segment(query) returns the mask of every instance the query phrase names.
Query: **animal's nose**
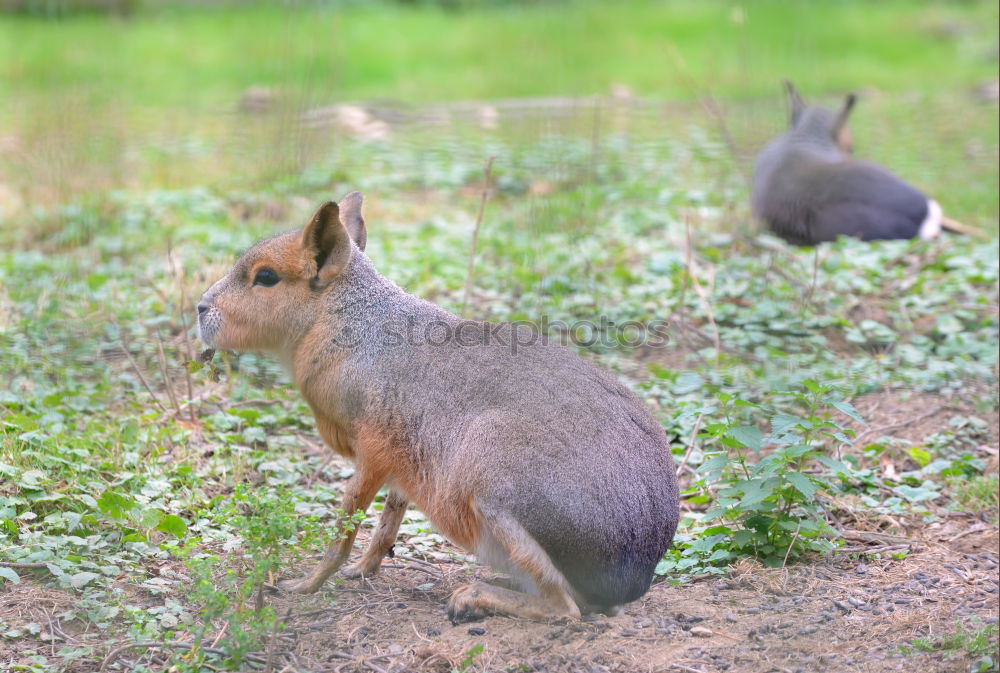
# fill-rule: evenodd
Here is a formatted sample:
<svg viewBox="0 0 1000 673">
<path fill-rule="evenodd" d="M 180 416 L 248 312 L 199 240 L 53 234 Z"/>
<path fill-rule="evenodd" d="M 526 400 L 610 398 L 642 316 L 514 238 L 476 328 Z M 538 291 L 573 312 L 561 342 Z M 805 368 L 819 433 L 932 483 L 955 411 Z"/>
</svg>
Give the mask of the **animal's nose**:
<svg viewBox="0 0 1000 673">
<path fill-rule="evenodd" d="M 197 306 L 197 311 L 200 316 L 209 310 L 210 306 L 207 302 L 201 301 Z"/>
</svg>

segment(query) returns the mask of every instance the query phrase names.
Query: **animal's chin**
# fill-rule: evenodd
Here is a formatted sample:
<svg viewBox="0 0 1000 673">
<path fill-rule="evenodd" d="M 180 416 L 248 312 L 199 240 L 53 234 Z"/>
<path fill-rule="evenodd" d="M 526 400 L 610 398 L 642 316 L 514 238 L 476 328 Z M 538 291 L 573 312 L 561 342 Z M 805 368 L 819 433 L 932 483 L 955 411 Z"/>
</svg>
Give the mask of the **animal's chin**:
<svg viewBox="0 0 1000 673">
<path fill-rule="evenodd" d="M 219 347 L 215 339 L 217 330 L 212 325 L 205 325 L 199 318 L 197 326 L 198 336 L 200 341 L 208 347 L 213 348 L 217 348 Z"/>
<path fill-rule="evenodd" d="M 217 327 L 213 329 L 211 326 L 206 326 L 206 328 L 200 332 L 200 340 L 207 346 L 217 350 L 228 351 L 264 351 L 268 349 L 244 341 L 227 338 L 224 330 Z"/>
</svg>

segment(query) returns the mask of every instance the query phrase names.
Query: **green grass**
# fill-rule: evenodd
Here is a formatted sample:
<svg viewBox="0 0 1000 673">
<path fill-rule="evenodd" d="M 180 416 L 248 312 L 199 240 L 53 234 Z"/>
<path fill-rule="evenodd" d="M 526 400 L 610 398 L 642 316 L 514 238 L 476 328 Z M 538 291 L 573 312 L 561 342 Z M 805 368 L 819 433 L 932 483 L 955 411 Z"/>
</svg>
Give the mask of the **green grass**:
<svg viewBox="0 0 1000 673">
<path fill-rule="evenodd" d="M 792 77 L 809 100 L 834 103 L 847 91 L 861 91 L 863 100 L 853 118 L 860 156 L 884 163 L 936 197 L 952 217 L 990 229 L 997 225 L 996 107 L 975 101 L 971 88 L 997 77 L 997 7 L 995 3 L 754 2 L 737 9 L 723 2 L 591 2 L 581 1 L 495 5 L 459 11 L 382 2 L 342 7 L 253 5 L 146 9 L 128 20 L 87 14 L 59 20 L 0 14 L 0 43 L 10 45 L 0 62 L 0 185 L 12 188 L 27 206 L 75 201 L 108 190 L 203 185 L 252 186 L 295 174 L 326 155 L 340 139 L 302 128 L 298 118 L 303 111 L 339 100 L 371 100 L 410 103 L 533 96 L 605 94 L 615 82 L 627 85 L 640 95 L 689 104 L 642 111 L 629 130 L 639 140 L 677 138 L 695 124 L 716 135 L 718 127 L 694 101 L 709 90 L 721 103 L 745 173 L 756 150 L 785 124 L 779 79 Z M 234 113 L 241 93 L 254 84 L 272 87 L 279 101 L 275 114 L 250 118 Z M 514 133 L 504 118 L 501 139 L 537 143 L 551 130 L 542 119 L 527 120 Z M 585 110 L 563 120 L 563 132 L 590 135 L 595 113 Z M 401 126 L 393 130 L 408 141 L 424 134 L 425 128 Z M 0 188 L 0 216 L 11 209 Z M 615 124 L 606 112 L 600 120 L 605 132 Z"/>
<path fill-rule="evenodd" d="M 951 485 L 953 489 L 955 506 L 962 511 L 976 511 L 983 512 L 995 524 L 1000 518 L 1000 480 L 997 473 L 989 474 L 978 475 L 970 479 L 956 479 Z"/>
<path fill-rule="evenodd" d="M 85 98 L 121 95 L 138 108 L 227 106 L 245 87 L 256 84 L 282 87 L 312 101 L 382 98 L 419 102 L 442 100 L 606 93 L 611 83 L 625 83 L 641 95 L 689 99 L 696 94 L 669 52 L 675 46 L 697 81 L 723 98 L 774 95 L 780 77 L 796 79 L 806 91 L 839 92 L 868 86 L 887 91 L 932 90 L 944 83 L 967 87 L 996 75 L 997 5 L 990 2 L 944 3 L 781 2 L 765 0 L 736 7 L 730 3 L 683 0 L 679 2 L 557 2 L 509 5 L 456 12 L 428 6 L 371 5 L 334 9 L 306 6 L 291 9 L 265 4 L 207 10 L 195 8 L 141 12 L 130 20 L 84 15 L 60 21 L 29 17 L 0 16 L 0 42 L 15 44 L 0 64 L 0 95 L 7 99 L 76 92 Z"/>
<path fill-rule="evenodd" d="M 712 409 L 721 394 L 797 414 L 793 397 L 808 378 L 837 386 L 837 400 L 885 387 L 929 391 L 957 399 L 997 385 L 997 244 L 955 237 L 944 244 L 840 241 L 819 254 L 733 236 L 745 189 L 720 144 L 695 128 L 689 135 L 658 143 L 630 143 L 621 136 L 548 138 L 544 144 L 450 139 L 440 152 L 399 142 L 376 145 L 349 142 L 301 175 L 251 192 L 203 188 L 110 194 L 17 219 L 0 259 L 0 561 L 48 565 L 16 571 L 18 580 L 72 591 L 78 599 L 61 620 L 86 625 L 95 636 L 77 650 L 37 649 L 38 671 L 56 671 L 72 657 L 94 667 L 115 638 L 168 639 L 217 634 L 225 617 L 231 634 L 219 644 L 234 658 L 258 650 L 272 623 L 244 605 L 264 562 L 287 569 L 296 548 L 305 554 L 337 517 L 339 482 L 349 474 L 325 464 L 326 455 L 302 450 L 315 437 L 309 410 L 276 362 L 249 354 L 221 358 L 222 381 L 214 382 L 205 368 L 187 375 L 194 301 L 256 237 L 298 225 L 319 200 L 359 187 L 368 192 L 369 254 L 388 278 L 454 311 L 462 305 L 469 238 L 485 149 L 497 153 L 496 186 L 481 233 L 470 315 L 491 319 L 672 321 L 666 349 L 639 352 L 615 341 L 580 349 L 617 374 L 646 402 L 682 452 L 702 411 L 705 429 L 723 421 L 737 428 L 757 424 L 765 413 L 749 405 L 732 410 L 731 421 Z M 868 514 L 920 518 L 965 501 L 952 476 L 977 477 L 984 467 L 976 454 L 986 422 L 966 418 L 928 439 L 929 460 L 890 479 L 883 475 L 874 449 L 848 448 L 837 475 L 810 459 L 808 468 L 832 495 L 852 498 Z M 668 564 L 673 572 L 699 570 L 733 556 L 688 518 Z M 440 539 L 416 512 L 407 519 L 397 548 L 413 555 L 440 550 Z M 694 225 L 694 259 L 706 302 L 692 289 L 685 253 L 685 218 Z M 17 643 L 32 642 L 29 626 L 3 617 L 0 636 Z M 705 435 L 688 464 L 698 466 L 726 440 Z M 682 317 L 707 336 L 717 327 L 726 351 L 716 355 L 708 339 L 678 325 Z M 554 192 L 532 196 L 528 190 L 542 178 L 554 182 Z M 881 310 L 876 326 L 856 307 Z M 173 575 L 149 571 L 170 561 Z"/>
<path fill-rule="evenodd" d="M 954 631 L 934 638 L 922 638 L 913 640 L 910 647 L 904 648 L 904 653 L 913 651 L 934 652 L 944 652 L 952 656 L 962 656 L 971 662 L 970 673 L 989 673 L 997 670 L 998 660 L 998 628 L 996 624 L 983 625 L 981 623 L 968 627 L 956 622 Z"/>
</svg>

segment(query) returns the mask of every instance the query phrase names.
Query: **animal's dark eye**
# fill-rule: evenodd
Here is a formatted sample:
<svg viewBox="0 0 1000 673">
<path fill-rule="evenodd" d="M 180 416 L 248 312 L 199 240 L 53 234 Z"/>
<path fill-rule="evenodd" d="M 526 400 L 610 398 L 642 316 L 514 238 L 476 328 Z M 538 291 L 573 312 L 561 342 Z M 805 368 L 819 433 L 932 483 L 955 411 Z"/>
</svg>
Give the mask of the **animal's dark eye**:
<svg viewBox="0 0 1000 673">
<path fill-rule="evenodd" d="M 253 285 L 260 285 L 266 287 L 271 287 L 277 284 L 280 280 L 280 278 L 276 272 L 269 268 L 264 267 L 258 270 L 255 275 Z"/>
</svg>

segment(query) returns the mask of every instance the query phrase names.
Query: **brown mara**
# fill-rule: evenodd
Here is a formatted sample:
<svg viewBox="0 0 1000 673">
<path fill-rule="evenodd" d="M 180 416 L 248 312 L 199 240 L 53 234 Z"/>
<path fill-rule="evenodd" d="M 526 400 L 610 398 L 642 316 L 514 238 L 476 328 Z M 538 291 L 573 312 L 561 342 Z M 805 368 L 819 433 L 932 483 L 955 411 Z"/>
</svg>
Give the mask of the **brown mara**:
<svg viewBox="0 0 1000 673">
<path fill-rule="evenodd" d="M 608 374 L 563 347 L 537 339 L 515 351 L 505 346 L 521 327 L 464 320 L 405 291 L 378 273 L 365 254 L 366 226 L 361 214 L 362 196 L 356 192 L 322 206 L 305 228 L 263 240 L 244 254 L 227 275 L 207 290 L 197 308 L 200 338 L 212 348 L 273 352 L 287 367 L 313 411 L 319 433 L 330 447 L 355 463 L 355 472 L 344 488 L 342 508 L 346 515 L 367 509 L 381 486 L 390 489 L 372 542 L 356 562 L 343 568 L 353 548 L 354 531 L 335 536 L 320 564 L 305 578 L 280 584 L 286 591 L 315 593 L 336 570 L 353 577 L 375 574 L 392 546 L 408 503 L 417 505 L 445 537 L 511 578 L 506 587 L 478 582 L 461 587 L 450 596 L 448 614 L 454 622 L 499 613 L 536 619 L 593 612 L 611 613 L 647 592 L 655 567 L 673 538 L 678 519 L 678 493 L 673 460 L 664 430 L 630 391 Z M 461 331 L 462 339 L 400 339 L 398 325 L 422 326 L 433 323 Z"/>
</svg>

